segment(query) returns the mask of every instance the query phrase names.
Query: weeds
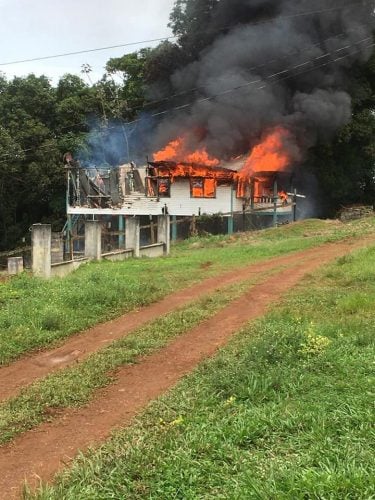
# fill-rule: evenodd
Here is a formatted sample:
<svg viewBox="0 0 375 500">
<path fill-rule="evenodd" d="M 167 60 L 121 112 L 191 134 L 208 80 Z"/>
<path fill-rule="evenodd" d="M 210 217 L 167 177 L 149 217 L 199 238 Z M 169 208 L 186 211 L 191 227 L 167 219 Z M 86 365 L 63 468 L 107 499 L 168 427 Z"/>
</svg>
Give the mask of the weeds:
<svg viewBox="0 0 375 500">
<path fill-rule="evenodd" d="M 36 496 L 40 499 L 125 498 L 284 499 L 374 499 L 373 432 L 373 329 L 375 313 L 367 304 L 375 301 L 375 252 L 371 247 L 354 255 L 305 280 L 282 307 L 277 308 L 258 322 L 249 325 L 215 358 L 204 363 L 172 391 L 150 405 L 133 426 L 117 433 L 98 450 L 81 456 L 70 469 L 60 475 L 55 485 L 42 488 Z M 342 305 L 348 303 L 356 305 L 343 314 Z"/>
</svg>

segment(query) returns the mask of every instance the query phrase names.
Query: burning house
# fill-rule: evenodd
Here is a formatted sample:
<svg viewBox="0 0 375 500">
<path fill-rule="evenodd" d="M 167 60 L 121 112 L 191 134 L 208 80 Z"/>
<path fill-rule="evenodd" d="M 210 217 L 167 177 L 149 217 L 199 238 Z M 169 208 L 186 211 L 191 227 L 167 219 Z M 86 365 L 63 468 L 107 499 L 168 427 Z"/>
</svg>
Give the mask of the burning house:
<svg viewBox="0 0 375 500">
<path fill-rule="evenodd" d="M 241 212 L 260 211 L 264 214 L 291 214 L 293 203 L 291 197 L 287 193 L 291 188 L 291 174 L 288 169 L 289 159 L 282 152 L 281 131 L 276 131 L 272 139 L 255 149 L 248 159 L 238 158 L 229 162 L 222 162 L 209 156 L 204 150 L 185 155 L 179 149 L 182 141 L 174 141 L 163 150 L 154 154 L 154 160 L 139 168 L 133 163 L 111 168 L 95 167 L 86 169 L 68 155 L 65 162 L 68 175 L 67 208 L 68 215 L 81 216 L 98 215 L 125 216 L 146 216 L 150 215 L 191 216 L 222 214 L 229 216 Z"/>
<path fill-rule="evenodd" d="M 68 175 L 67 212 L 70 220 L 80 217 L 116 217 L 120 232 L 130 217 L 175 217 L 221 214 L 233 220 L 233 214 L 260 213 L 276 224 L 279 217 L 295 218 L 296 190 L 293 184 L 296 171 L 303 182 L 298 186 L 311 197 L 314 182 L 309 182 L 313 175 L 304 162 L 311 147 L 331 139 L 339 128 L 349 123 L 352 117 L 351 100 L 348 90 L 351 79 L 350 66 L 368 60 L 373 50 L 373 35 L 374 17 L 371 2 L 363 1 L 352 4 L 339 0 L 324 1 L 319 8 L 309 10 L 306 2 L 270 0 L 257 2 L 222 0 L 214 4 L 207 19 L 208 38 L 200 51 L 184 66 L 179 66 L 146 89 L 148 98 L 153 101 L 155 112 L 137 119 L 130 154 L 128 137 L 124 142 L 128 148 L 128 164 L 111 162 L 111 167 L 80 165 L 69 158 L 66 162 Z M 144 165 L 138 161 L 150 151 L 155 151 L 152 158 Z M 97 145 L 98 150 L 106 146 L 102 139 Z M 113 141 L 108 141 L 112 158 Z M 130 163 L 130 158 L 137 158 L 137 165 Z M 142 119 L 148 124 L 142 131 Z"/>
</svg>

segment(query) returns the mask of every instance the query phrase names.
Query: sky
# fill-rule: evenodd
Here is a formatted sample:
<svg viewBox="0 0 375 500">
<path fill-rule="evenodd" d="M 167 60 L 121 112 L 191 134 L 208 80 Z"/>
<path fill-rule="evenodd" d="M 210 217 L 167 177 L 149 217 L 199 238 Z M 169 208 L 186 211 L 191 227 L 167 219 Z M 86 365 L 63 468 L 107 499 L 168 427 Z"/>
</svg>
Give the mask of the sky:
<svg viewBox="0 0 375 500">
<path fill-rule="evenodd" d="M 0 70 L 9 78 L 15 76 L 25 76 L 30 73 L 38 75 L 45 74 L 55 85 L 61 75 L 68 73 L 77 74 L 85 78 L 81 73 L 82 65 L 89 64 L 92 69 L 91 78 L 95 81 L 103 75 L 105 64 L 110 57 L 117 57 L 141 48 L 146 45 L 141 45 L 42 61 L 9 65 L 2 65 L 7 62 L 101 47 L 170 36 L 171 32 L 167 25 L 174 0 L 0 0 Z M 156 46 L 154 42 L 145 46 Z"/>
</svg>

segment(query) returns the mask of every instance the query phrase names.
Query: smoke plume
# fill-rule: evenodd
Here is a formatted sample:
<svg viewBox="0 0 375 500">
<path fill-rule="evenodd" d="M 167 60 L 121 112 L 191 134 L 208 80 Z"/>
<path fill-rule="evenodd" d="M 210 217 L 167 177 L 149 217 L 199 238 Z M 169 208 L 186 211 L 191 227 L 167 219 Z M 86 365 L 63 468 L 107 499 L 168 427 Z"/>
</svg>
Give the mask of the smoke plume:
<svg viewBox="0 0 375 500">
<path fill-rule="evenodd" d="M 216 33 L 213 43 L 202 51 L 198 59 L 171 76 L 172 93 L 182 96 L 172 102 L 178 105 L 189 104 L 185 110 L 167 114 L 157 128 L 153 142 L 154 150 L 159 149 L 182 133 L 195 149 L 205 147 L 214 157 L 229 158 L 247 152 L 268 130 L 280 125 L 288 128 L 294 136 L 290 149 L 293 158 L 298 162 L 306 150 L 320 140 L 328 139 L 337 129 L 351 120 L 351 101 L 348 91 L 350 84 L 350 67 L 357 62 L 364 62 L 370 57 L 373 47 L 372 31 L 374 27 L 373 2 L 365 1 L 335 0 L 298 1 L 292 0 L 220 0 L 214 9 L 207 30 Z M 233 27 L 226 31 L 228 25 Z"/>
</svg>

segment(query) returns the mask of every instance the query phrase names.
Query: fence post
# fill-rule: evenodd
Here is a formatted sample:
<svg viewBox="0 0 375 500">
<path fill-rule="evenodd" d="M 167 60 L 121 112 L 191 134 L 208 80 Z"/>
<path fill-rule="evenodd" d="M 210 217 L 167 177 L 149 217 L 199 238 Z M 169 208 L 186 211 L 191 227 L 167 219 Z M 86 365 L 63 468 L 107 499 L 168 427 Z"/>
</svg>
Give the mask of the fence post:
<svg viewBox="0 0 375 500">
<path fill-rule="evenodd" d="M 34 224 L 32 227 L 32 271 L 35 277 L 50 278 L 51 274 L 51 224 Z"/>
<path fill-rule="evenodd" d="M 162 243 L 164 244 L 165 252 L 164 250 L 165 255 L 169 255 L 170 251 L 170 219 L 169 215 L 159 215 L 158 218 L 158 242 Z"/>
<path fill-rule="evenodd" d="M 101 225 L 99 221 L 94 220 L 90 221 L 89 220 L 85 222 L 85 257 L 94 260 L 101 260 L 102 251 L 101 236 Z"/>
<path fill-rule="evenodd" d="M 133 249 L 133 253 L 134 257 L 140 257 L 140 217 L 127 217 L 125 226 L 126 232 L 126 245 L 127 249 Z"/>
</svg>

